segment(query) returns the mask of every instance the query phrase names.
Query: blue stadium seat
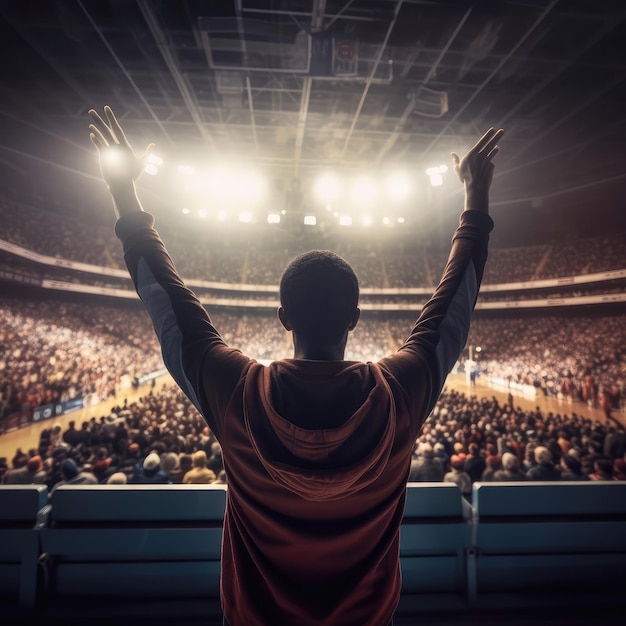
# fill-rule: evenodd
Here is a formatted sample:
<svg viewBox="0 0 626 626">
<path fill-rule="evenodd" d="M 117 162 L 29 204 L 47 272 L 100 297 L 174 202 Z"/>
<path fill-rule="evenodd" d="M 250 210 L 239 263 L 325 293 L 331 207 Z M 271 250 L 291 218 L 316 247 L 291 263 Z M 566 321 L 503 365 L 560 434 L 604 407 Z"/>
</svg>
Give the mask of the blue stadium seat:
<svg viewBox="0 0 626 626">
<path fill-rule="evenodd" d="M 460 608 L 466 605 L 467 574 L 466 563 L 466 553 L 471 543 L 471 509 L 457 485 L 450 483 L 409 483 L 407 487 L 407 498 L 400 536 L 400 557 L 403 582 L 399 613 L 412 612 L 416 608 L 438 610 Z"/>
<path fill-rule="evenodd" d="M 42 531 L 42 542 L 50 583 L 49 594 L 56 599 L 76 597 L 157 598 L 219 598 L 220 556 L 223 519 L 226 499 L 225 487 L 208 485 L 109 485 L 75 486 L 64 485 L 55 490 L 50 499 L 52 507 L 50 527 Z"/>
<path fill-rule="evenodd" d="M 475 563 L 475 578 L 470 576 L 470 594 L 478 605 L 522 606 L 560 604 L 565 596 L 572 602 L 594 603 L 603 598 L 609 602 L 626 602 L 623 584 L 623 573 L 626 569 L 626 482 L 608 482 L 476 483 L 473 488 Z"/>
<path fill-rule="evenodd" d="M 17 605 L 26 610 L 34 609 L 38 580 L 38 559 L 40 552 L 40 529 L 45 523 L 49 511 L 47 486 L 42 485 L 0 485 L 0 595 L 3 601 Z"/>
</svg>

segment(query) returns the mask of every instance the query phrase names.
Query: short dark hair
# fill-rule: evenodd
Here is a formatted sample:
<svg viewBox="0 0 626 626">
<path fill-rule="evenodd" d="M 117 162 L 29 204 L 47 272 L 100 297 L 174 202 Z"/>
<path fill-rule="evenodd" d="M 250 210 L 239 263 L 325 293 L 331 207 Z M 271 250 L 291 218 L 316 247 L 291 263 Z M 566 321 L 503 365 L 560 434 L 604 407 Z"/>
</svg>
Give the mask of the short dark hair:
<svg viewBox="0 0 626 626">
<path fill-rule="evenodd" d="M 300 255 L 290 262 L 283 273 L 280 283 L 280 302 L 297 335 L 305 341 L 326 344 L 339 341 L 352 322 L 358 305 L 359 291 L 358 279 L 352 267 L 342 258 L 333 252 L 324 250 L 313 250 Z"/>
</svg>

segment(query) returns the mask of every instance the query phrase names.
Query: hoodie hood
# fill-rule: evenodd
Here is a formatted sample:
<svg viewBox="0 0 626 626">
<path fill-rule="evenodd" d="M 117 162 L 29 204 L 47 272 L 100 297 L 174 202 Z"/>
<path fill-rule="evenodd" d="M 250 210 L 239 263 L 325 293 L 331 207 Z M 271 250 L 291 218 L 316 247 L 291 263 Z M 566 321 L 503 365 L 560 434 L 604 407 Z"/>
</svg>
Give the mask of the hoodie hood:
<svg viewBox="0 0 626 626">
<path fill-rule="evenodd" d="M 312 361 L 289 359 L 273 363 L 268 368 L 255 363 L 248 372 L 244 397 L 244 420 L 251 443 L 266 470 L 278 484 L 307 500 L 330 500 L 348 496 L 369 485 L 381 475 L 388 461 L 394 441 L 396 422 L 395 404 L 389 386 L 378 365 L 340 361 Z"/>
</svg>

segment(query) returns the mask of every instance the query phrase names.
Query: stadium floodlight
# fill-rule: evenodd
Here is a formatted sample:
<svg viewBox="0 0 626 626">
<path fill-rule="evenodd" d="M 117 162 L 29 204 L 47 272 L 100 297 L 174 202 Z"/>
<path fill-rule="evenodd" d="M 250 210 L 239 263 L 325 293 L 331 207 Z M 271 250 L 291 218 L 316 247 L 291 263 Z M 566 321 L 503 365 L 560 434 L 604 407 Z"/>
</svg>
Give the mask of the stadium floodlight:
<svg viewBox="0 0 626 626">
<path fill-rule="evenodd" d="M 403 217 L 398 217 L 397 220 L 398 223 L 403 224 L 405 222 L 405 218 Z"/>
<path fill-rule="evenodd" d="M 315 226 L 317 222 L 316 216 L 312 215 L 305 215 L 303 219 L 303 221 L 304 225 L 311 226 Z"/>
<path fill-rule="evenodd" d="M 339 181 L 334 175 L 329 173 L 322 176 L 316 181 L 314 189 L 317 196 L 320 200 L 326 203 L 331 203 L 337 200 L 341 195 L 341 186 Z"/>
<path fill-rule="evenodd" d="M 443 174 L 447 172 L 448 169 L 446 165 L 441 165 L 439 166 L 431 167 L 426 169 L 426 174 L 429 176 L 431 185 L 434 187 L 441 186 L 443 185 Z"/>
<path fill-rule="evenodd" d="M 371 206 L 376 201 L 377 195 L 377 189 L 374 181 L 370 177 L 361 176 L 353 182 L 351 190 L 351 198 L 354 204 L 362 206 L 364 205 Z"/>
<path fill-rule="evenodd" d="M 185 216 L 186 215 L 190 214 L 190 209 L 186 207 L 185 206 L 182 210 L 182 212 Z"/>
<path fill-rule="evenodd" d="M 238 218 L 240 223 L 248 223 L 252 222 L 252 214 L 248 211 L 244 211 L 240 213 Z"/>
<path fill-rule="evenodd" d="M 387 178 L 386 187 L 386 191 L 389 198 L 395 201 L 400 202 L 405 200 L 410 196 L 411 190 L 411 182 L 407 174 L 399 172 L 395 172 Z"/>
<path fill-rule="evenodd" d="M 384 218 L 383 216 L 383 221 L 382 219 L 384 225 L 389 225 L 391 222 L 390 218 L 385 216 Z"/>
<path fill-rule="evenodd" d="M 267 223 L 270 224 L 276 224 L 280 223 L 281 219 L 281 218 L 280 214 L 276 213 L 271 213 L 267 215 Z"/>
<path fill-rule="evenodd" d="M 163 159 L 156 154 L 152 153 L 146 159 L 146 163 L 144 167 L 144 172 L 150 175 L 156 175 L 158 172 L 159 166 L 163 164 Z"/>
<path fill-rule="evenodd" d="M 341 215 L 339 218 L 339 224 L 342 226 L 351 226 L 353 221 L 351 216 L 347 215 Z"/>
</svg>

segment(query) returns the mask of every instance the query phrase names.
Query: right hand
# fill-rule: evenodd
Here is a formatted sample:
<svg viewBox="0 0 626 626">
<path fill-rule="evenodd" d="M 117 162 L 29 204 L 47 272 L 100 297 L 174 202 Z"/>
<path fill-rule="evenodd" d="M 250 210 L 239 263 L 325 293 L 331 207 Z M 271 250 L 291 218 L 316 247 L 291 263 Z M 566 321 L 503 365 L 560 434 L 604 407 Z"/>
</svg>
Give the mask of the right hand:
<svg viewBox="0 0 626 626">
<path fill-rule="evenodd" d="M 99 114 L 92 108 L 89 112 L 92 122 L 89 127 L 91 140 L 98 151 L 102 176 L 112 194 L 119 192 L 125 192 L 134 187 L 134 183 L 139 177 L 143 171 L 146 159 L 154 148 L 155 144 L 150 144 L 141 156 L 137 156 L 134 152 L 113 112 L 109 106 L 104 106 L 104 112 L 108 121 L 105 122 Z"/>
<path fill-rule="evenodd" d="M 459 179 L 465 186 L 466 196 L 470 199 L 476 198 L 481 204 L 487 201 L 489 189 L 492 181 L 494 168 L 492 160 L 499 150 L 497 143 L 504 133 L 503 129 L 490 128 L 466 154 L 462 159 L 455 153 L 451 154 L 455 171 Z"/>
</svg>

